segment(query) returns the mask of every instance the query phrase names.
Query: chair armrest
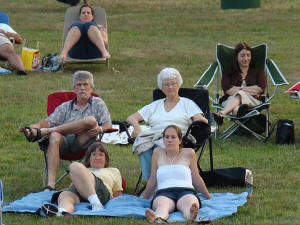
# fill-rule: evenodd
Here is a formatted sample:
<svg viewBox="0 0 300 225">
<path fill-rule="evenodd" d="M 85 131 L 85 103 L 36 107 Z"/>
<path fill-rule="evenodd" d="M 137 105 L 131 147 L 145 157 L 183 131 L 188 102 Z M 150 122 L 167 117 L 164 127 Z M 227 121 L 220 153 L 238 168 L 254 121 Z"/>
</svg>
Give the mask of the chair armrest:
<svg viewBox="0 0 300 225">
<path fill-rule="evenodd" d="M 210 84 L 213 80 L 218 69 L 218 64 L 217 62 L 213 62 L 208 68 L 201 76 L 194 86 L 194 87 L 199 88 L 204 88 L 206 89 Z"/>
<path fill-rule="evenodd" d="M 266 59 L 266 68 L 267 72 L 271 79 L 273 84 L 275 87 L 273 92 L 270 98 L 269 98 L 265 101 L 269 102 L 275 95 L 278 87 L 282 85 L 286 85 L 290 83 L 285 79 L 285 77 L 284 76 L 279 69 L 273 60 L 269 59 Z"/>
</svg>

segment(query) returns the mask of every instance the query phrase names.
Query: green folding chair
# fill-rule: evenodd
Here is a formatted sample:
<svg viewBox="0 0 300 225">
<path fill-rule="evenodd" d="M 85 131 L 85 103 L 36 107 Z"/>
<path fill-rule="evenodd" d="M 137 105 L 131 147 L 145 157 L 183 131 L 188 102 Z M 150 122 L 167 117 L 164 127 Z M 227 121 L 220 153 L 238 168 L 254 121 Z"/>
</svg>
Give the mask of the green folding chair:
<svg viewBox="0 0 300 225">
<path fill-rule="evenodd" d="M 265 92 L 265 101 L 261 104 L 251 109 L 251 111 L 242 117 L 239 117 L 231 115 L 224 115 L 224 117 L 233 122 L 222 134 L 218 135 L 219 131 L 218 125 L 216 124 L 215 134 L 216 138 L 217 136 L 221 139 L 226 139 L 241 128 L 247 132 L 251 133 L 254 136 L 259 139 L 264 140 L 269 136 L 270 112 L 270 102 L 275 95 L 278 87 L 282 85 L 287 85 L 288 83 L 284 76 L 279 69 L 273 60 L 267 58 L 267 44 L 262 44 L 252 47 L 252 53 L 255 58 L 255 68 L 264 69 L 270 78 L 274 86 L 273 92 L 270 96 L 269 89 L 269 80 Z M 225 45 L 220 43 L 216 45 L 216 57 L 217 61 L 212 63 L 208 68 L 201 76 L 194 86 L 194 87 L 207 89 L 215 79 L 216 81 L 216 96 L 214 97 L 210 96 L 210 100 L 213 102 L 212 106 L 218 111 L 222 110 L 223 106 L 219 103 L 220 97 L 221 78 L 224 72 L 230 65 L 235 56 L 234 55 L 234 47 Z M 250 119 L 260 114 L 261 114 L 262 110 L 266 110 L 266 130 L 262 133 L 255 131 L 248 126 Z M 220 73 L 217 73 L 218 69 Z"/>
</svg>

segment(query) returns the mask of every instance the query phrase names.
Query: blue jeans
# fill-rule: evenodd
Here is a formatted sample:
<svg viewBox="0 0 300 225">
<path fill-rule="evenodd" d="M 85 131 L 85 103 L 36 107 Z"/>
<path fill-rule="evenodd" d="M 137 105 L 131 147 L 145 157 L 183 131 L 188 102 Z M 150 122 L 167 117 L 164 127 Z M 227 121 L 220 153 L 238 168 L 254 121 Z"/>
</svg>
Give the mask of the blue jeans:
<svg viewBox="0 0 300 225">
<path fill-rule="evenodd" d="M 69 50 L 68 54 L 71 58 L 80 59 L 87 59 L 99 58 L 103 57 L 101 51 L 97 48 L 95 44 L 90 41 L 87 33 L 90 26 L 94 26 L 98 27 L 96 23 L 92 21 L 84 23 L 78 22 L 76 22 L 71 25 L 70 29 L 75 26 L 80 30 L 81 34 L 81 36 L 78 42 Z"/>
<path fill-rule="evenodd" d="M 141 168 L 142 172 L 142 180 L 148 180 L 151 174 L 151 166 L 153 150 L 159 146 L 155 145 L 153 147 L 142 153 L 138 155 Z"/>
</svg>

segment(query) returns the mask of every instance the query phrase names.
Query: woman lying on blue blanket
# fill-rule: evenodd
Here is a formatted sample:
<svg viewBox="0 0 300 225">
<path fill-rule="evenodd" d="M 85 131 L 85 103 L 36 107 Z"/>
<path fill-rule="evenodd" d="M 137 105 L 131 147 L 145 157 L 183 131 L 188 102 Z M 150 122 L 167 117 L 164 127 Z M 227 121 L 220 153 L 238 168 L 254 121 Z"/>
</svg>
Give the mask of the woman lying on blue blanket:
<svg viewBox="0 0 300 225">
<path fill-rule="evenodd" d="M 197 219 L 198 211 L 201 206 L 200 200 L 194 187 L 203 194 L 206 198 L 210 199 L 211 196 L 207 189 L 205 184 L 199 174 L 197 164 L 196 155 L 193 149 L 189 148 L 182 148 L 182 134 L 180 128 L 174 125 L 168 125 L 163 132 L 163 142 L 165 146 L 164 148 L 158 148 L 154 150 L 152 158 L 152 164 L 151 175 L 145 190 L 144 198 L 148 199 L 153 194 L 157 186 L 157 190 L 151 202 L 151 207 L 154 211 L 146 208 L 145 213 L 146 219 L 150 222 L 155 222 L 159 223 L 164 222 L 168 219 L 169 213 L 175 211 L 176 209 L 182 212 L 186 220 L 193 221 Z"/>
<path fill-rule="evenodd" d="M 66 213 L 72 213 L 74 210 L 74 205 L 83 202 L 90 202 L 93 211 L 98 211 L 103 209 L 103 205 L 109 201 L 110 199 L 121 195 L 123 190 L 121 174 L 117 168 L 108 167 L 109 165 L 109 156 L 107 151 L 101 143 L 96 142 L 90 146 L 86 153 L 83 164 L 81 163 L 75 162 L 70 165 L 70 176 L 72 181 L 72 185 L 63 191 L 54 193 L 51 200 L 52 203 L 58 204 L 58 207 L 51 204 L 44 204 L 42 208 L 43 212 L 48 216 L 53 216 L 55 215 L 60 216 Z"/>
</svg>

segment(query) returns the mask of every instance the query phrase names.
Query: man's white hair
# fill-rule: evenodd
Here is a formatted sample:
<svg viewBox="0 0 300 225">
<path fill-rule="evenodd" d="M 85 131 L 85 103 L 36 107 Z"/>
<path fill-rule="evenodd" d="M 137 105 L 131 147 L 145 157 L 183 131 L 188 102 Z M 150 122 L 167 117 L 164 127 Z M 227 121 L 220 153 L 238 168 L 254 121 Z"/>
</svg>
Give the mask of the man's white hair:
<svg viewBox="0 0 300 225">
<path fill-rule="evenodd" d="M 91 74 L 89 71 L 79 70 L 80 71 L 76 71 L 73 76 L 73 87 L 75 87 L 77 81 L 81 81 L 88 80 L 90 84 L 92 87 L 93 88 L 94 88 L 94 84 L 92 72 Z"/>
<path fill-rule="evenodd" d="M 176 79 L 177 83 L 179 87 L 182 85 L 183 81 L 181 76 L 178 70 L 174 68 L 163 68 L 165 69 L 161 70 L 157 77 L 157 81 L 159 89 L 162 89 L 162 84 L 165 79 Z"/>
</svg>

